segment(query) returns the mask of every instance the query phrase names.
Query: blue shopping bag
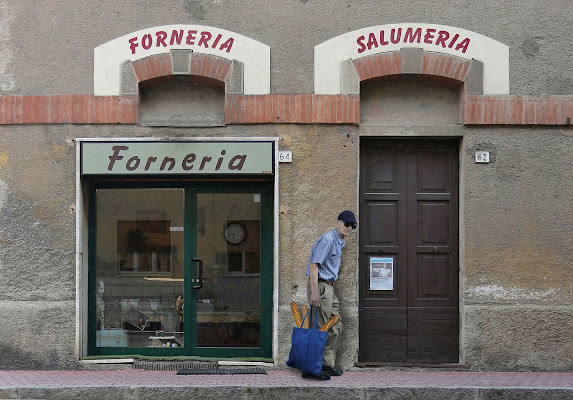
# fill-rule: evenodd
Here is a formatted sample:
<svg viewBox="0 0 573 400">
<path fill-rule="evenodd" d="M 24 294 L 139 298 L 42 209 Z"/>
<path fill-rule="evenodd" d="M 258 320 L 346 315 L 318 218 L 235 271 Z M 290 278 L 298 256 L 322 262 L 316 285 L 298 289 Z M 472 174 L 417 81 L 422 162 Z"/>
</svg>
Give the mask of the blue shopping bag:
<svg viewBox="0 0 573 400">
<path fill-rule="evenodd" d="M 320 331 L 317 326 L 317 322 L 318 311 L 317 307 L 311 307 L 302 320 L 301 328 L 294 327 L 292 332 L 291 345 L 292 345 L 288 361 L 285 363 L 289 366 L 300 370 L 304 373 L 308 373 L 316 375 L 320 374 L 322 370 L 323 353 L 326 342 L 328 336 L 328 332 Z M 305 319 L 309 316 L 310 312 L 310 329 L 303 328 Z M 314 325 L 312 325 L 312 312 L 313 308 L 315 311 Z"/>
</svg>

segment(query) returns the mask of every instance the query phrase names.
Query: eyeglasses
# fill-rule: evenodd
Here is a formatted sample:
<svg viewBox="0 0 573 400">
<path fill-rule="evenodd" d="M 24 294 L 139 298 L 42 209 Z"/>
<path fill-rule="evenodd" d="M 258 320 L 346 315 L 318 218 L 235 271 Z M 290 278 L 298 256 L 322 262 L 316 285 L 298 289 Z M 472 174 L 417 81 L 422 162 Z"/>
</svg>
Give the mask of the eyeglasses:
<svg viewBox="0 0 573 400">
<path fill-rule="evenodd" d="M 345 227 L 352 227 L 352 229 L 356 229 L 357 225 L 355 222 L 344 222 Z"/>
</svg>

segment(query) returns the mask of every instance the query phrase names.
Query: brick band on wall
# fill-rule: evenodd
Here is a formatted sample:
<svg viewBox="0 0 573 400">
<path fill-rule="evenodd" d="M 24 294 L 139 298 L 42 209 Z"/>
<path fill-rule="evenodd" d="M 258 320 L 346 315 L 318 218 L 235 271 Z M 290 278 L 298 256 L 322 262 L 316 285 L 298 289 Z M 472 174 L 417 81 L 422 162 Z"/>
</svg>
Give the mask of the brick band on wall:
<svg viewBox="0 0 573 400">
<path fill-rule="evenodd" d="M 110 96 L 101 97 L 90 95 L 54 95 L 52 96 L 0 96 L 0 124 L 137 124 L 139 103 L 138 95 Z M 335 124 L 359 124 L 359 95 L 274 94 L 251 96 L 226 94 L 226 124 L 291 123 L 310 124 L 314 123 Z M 465 96 L 462 100 L 464 125 L 564 125 L 571 124 L 573 120 L 573 96 Z"/>
<path fill-rule="evenodd" d="M 257 96 L 226 95 L 226 120 L 228 124 L 275 123 L 299 123 L 303 124 L 316 123 L 359 124 L 359 95 L 339 95 L 287 94 L 270 94 Z"/>
<path fill-rule="evenodd" d="M 138 112 L 139 102 L 138 95 L 118 96 L 68 95 L 54 95 L 52 96 L 0 96 L 0 124 L 63 124 L 67 123 L 76 124 L 136 124 L 138 120 Z"/>
<path fill-rule="evenodd" d="M 573 96 L 544 96 L 538 97 L 520 96 L 466 96 L 463 103 L 464 125 L 500 124 L 505 125 L 564 125 L 571 124 L 573 120 Z"/>
</svg>

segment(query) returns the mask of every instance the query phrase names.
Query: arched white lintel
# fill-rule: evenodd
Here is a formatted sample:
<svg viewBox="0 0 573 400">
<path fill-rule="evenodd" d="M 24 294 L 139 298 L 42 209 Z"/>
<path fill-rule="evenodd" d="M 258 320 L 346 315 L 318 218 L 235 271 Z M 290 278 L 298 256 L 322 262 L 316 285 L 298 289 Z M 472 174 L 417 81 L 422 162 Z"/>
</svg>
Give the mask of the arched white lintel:
<svg viewBox="0 0 573 400">
<path fill-rule="evenodd" d="M 197 25 L 167 25 L 148 28 L 127 34 L 103 44 L 94 49 L 94 94 L 99 96 L 112 95 L 120 95 L 121 64 L 126 61 L 134 61 L 150 56 L 168 53 L 172 50 L 186 49 L 195 52 L 212 55 L 242 62 L 244 66 L 244 94 L 270 94 L 270 47 L 260 42 L 237 33 L 213 27 Z"/>
<path fill-rule="evenodd" d="M 470 60 L 474 59 L 483 62 L 483 94 L 509 94 L 509 46 L 478 33 L 454 27 L 434 24 L 420 23 L 398 23 L 368 27 L 350 32 L 333 38 L 316 46 L 314 50 L 314 90 L 316 94 L 341 94 L 341 61 L 358 58 L 388 52 L 398 51 L 402 48 L 421 48 L 425 51 L 443 53 L 460 57 Z"/>
</svg>

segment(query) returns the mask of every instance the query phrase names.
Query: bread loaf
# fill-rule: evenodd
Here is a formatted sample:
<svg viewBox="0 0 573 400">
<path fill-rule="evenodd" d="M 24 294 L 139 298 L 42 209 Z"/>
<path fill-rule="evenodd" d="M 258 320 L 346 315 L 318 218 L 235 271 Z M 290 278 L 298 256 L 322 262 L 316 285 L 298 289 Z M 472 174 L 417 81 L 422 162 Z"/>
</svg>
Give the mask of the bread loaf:
<svg viewBox="0 0 573 400">
<path fill-rule="evenodd" d="M 302 323 L 302 322 L 299 310 L 297 305 L 294 301 L 292 302 L 291 303 L 291 309 L 295 320 L 296 326 L 300 328 Z"/>
<path fill-rule="evenodd" d="M 336 315 L 333 317 L 323 325 L 320 329 L 320 331 L 328 331 L 333 325 L 337 323 L 340 318 L 339 315 Z"/>
</svg>

